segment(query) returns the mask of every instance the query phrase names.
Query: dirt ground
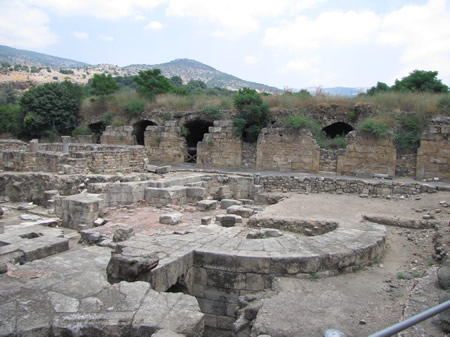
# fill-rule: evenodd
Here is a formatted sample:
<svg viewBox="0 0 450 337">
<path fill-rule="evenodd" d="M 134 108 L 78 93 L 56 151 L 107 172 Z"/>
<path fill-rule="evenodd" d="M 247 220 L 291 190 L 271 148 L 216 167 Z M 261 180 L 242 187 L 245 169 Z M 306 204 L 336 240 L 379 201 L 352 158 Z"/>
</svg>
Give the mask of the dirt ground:
<svg viewBox="0 0 450 337">
<path fill-rule="evenodd" d="M 256 331 L 274 336 L 322 336 L 327 329 L 337 329 L 351 336 L 367 336 L 439 304 L 439 296 L 442 292 L 437 283 L 437 274 L 438 262 L 432 258 L 435 254 L 434 243 L 435 238 L 439 233 L 445 241 L 449 239 L 450 208 L 441 206 L 440 201 L 450 201 L 450 194 L 441 192 L 408 198 L 391 200 L 344 195 L 317 194 L 305 195 L 295 195 L 267 208 L 263 213 L 272 216 L 280 215 L 316 219 L 332 219 L 353 226 L 363 224 L 362 215 L 377 215 L 420 220 L 425 214 L 430 213 L 436 218 L 429 223 L 436 224 L 427 229 L 413 229 L 394 227 L 386 227 L 387 233 L 386 249 L 383 257 L 377 263 L 358 272 L 320 279 L 301 280 L 289 278 L 278 279 L 275 283 L 276 295 L 265 301 L 255 324 Z M 400 336 L 447 336 L 440 330 L 438 315 L 401 333 Z"/>
</svg>

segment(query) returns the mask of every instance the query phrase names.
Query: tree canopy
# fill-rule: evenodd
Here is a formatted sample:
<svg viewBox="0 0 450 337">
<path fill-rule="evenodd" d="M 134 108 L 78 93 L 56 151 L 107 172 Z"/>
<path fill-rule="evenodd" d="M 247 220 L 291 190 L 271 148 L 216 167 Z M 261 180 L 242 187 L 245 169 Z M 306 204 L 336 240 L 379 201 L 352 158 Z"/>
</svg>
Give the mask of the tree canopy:
<svg viewBox="0 0 450 337">
<path fill-rule="evenodd" d="M 408 91 L 431 92 L 439 93 L 444 92 L 448 92 L 448 86 L 444 85 L 441 80 L 437 79 L 438 71 L 433 71 L 415 70 L 405 77 L 400 80 L 396 80 L 394 85 L 392 88 L 393 90 L 402 91 Z"/>
<path fill-rule="evenodd" d="M 91 91 L 93 95 L 98 96 L 103 96 L 112 94 L 118 90 L 119 86 L 117 82 L 112 78 L 111 74 L 105 75 L 105 73 L 101 73 L 103 74 L 94 74 L 94 75 L 91 81 Z"/>
<path fill-rule="evenodd" d="M 242 137 L 244 141 L 250 142 L 254 142 L 256 141 L 261 130 L 263 128 L 270 122 L 270 109 L 268 104 L 263 103 L 262 97 L 255 90 L 248 88 L 244 88 L 239 90 L 237 94 L 234 97 L 234 106 L 238 111 L 238 115 L 232 120 L 235 127 L 234 135 Z"/>
<path fill-rule="evenodd" d="M 60 83 L 47 83 L 32 89 L 24 93 L 20 101 L 21 108 L 24 115 L 24 132 L 26 137 L 39 137 L 43 135 L 48 131 L 56 135 L 70 135 L 77 124 L 78 117 L 78 113 L 82 96 L 82 88 L 78 85 L 65 81 Z"/>
<path fill-rule="evenodd" d="M 134 81 L 138 86 L 137 90 L 139 94 L 152 100 L 154 100 L 156 95 L 159 94 L 170 92 L 173 90 L 173 86 L 167 78 L 162 75 L 160 69 L 151 69 L 153 70 L 139 71 L 138 75 L 134 77 Z"/>
</svg>

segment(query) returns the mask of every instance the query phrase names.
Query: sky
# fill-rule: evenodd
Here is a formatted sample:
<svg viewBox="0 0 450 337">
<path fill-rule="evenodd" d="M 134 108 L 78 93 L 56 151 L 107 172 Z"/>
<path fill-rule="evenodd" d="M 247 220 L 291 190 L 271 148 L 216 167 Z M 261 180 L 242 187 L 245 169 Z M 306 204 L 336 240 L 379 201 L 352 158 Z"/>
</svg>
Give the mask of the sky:
<svg viewBox="0 0 450 337">
<path fill-rule="evenodd" d="M 0 44 L 16 48 L 30 50 L 93 64 L 111 64 L 121 66 L 132 64 L 158 64 L 181 58 L 193 59 L 240 78 L 286 89 L 341 86 L 361 88 L 374 86 L 379 81 L 392 85 L 396 79 L 401 79 L 416 69 L 439 72 L 438 78 L 450 86 L 450 0 L 371 0 L 129 0 L 0 0 Z"/>
</svg>

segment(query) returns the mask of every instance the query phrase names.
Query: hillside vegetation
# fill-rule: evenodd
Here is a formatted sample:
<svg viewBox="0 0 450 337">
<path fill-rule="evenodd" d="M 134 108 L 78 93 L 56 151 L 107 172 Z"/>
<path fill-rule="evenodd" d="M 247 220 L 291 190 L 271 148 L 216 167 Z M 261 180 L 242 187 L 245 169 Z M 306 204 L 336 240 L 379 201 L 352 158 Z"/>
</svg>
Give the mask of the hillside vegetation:
<svg viewBox="0 0 450 337">
<path fill-rule="evenodd" d="M 5 86 L 0 93 L 0 133 L 8 133 L 21 138 L 42 137 L 53 138 L 73 132 L 77 134 L 99 132 L 108 125 L 120 126 L 133 124 L 145 115 L 147 119 L 156 111 L 166 113 L 174 111 L 199 111 L 205 113 L 205 118 L 212 120 L 221 118 L 225 110 L 236 110 L 234 122 L 236 135 L 240 135 L 246 141 L 255 141 L 261 129 L 271 121 L 270 111 L 289 109 L 292 115 L 284 124 L 289 127 L 300 128 L 305 127 L 310 128 L 319 144 L 325 148 L 329 145 L 323 137 L 323 133 L 314 118 L 315 113 L 330 113 L 334 111 L 345 111 L 358 129 L 372 134 L 377 137 L 383 137 L 389 132 L 394 131 L 396 138 L 396 143 L 399 149 L 413 148 L 418 146 L 421 133 L 431 118 L 437 115 L 450 115 L 450 96 L 447 86 L 437 79 L 437 72 L 414 71 L 391 87 L 378 84 L 367 93 L 351 98 L 321 94 L 320 92 L 313 96 L 304 90 L 297 93 L 287 92 L 277 95 L 257 93 L 254 89 L 246 88 L 237 92 L 219 88 L 210 88 L 201 80 L 192 80 L 185 84 L 179 76 L 165 77 L 158 68 L 138 72 L 137 76 L 114 77 L 107 73 L 95 74 L 86 86 L 65 81 L 42 85 L 29 90 L 21 98 L 12 86 Z M 361 120 L 357 106 L 364 105 L 369 107 L 370 115 Z M 338 135 L 342 138 L 334 140 L 336 146 L 345 146 L 345 137 Z M 102 125 L 91 131 L 88 126 L 94 122 Z M 65 106 L 70 100 L 70 109 Z"/>
</svg>

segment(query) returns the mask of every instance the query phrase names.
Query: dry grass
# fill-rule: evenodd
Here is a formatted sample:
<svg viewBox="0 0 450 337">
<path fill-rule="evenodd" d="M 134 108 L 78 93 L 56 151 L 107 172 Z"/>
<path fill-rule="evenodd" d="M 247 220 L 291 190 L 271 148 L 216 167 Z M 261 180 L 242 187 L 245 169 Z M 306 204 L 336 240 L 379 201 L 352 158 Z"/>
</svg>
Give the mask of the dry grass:
<svg viewBox="0 0 450 337">
<path fill-rule="evenodd" d="M 146 110 L 149 111 L 160 108 L 166 108 L 170 109 L 174 111 L 198 111 L 208 107 L 220 107 L 224 109 L 230 109 L 232 106 L 232 97 L 226 96 L 209 96 L 205 95 L 191 96 L 181 96 L 173 94 L 162 94 L 157 96 L 155 102 L 148 102 L 145 107 Z"/>
<path fill-rule="evenodd" d="M 306 97 L 296 94 L 288 93 L 281 95 L 275 95 L 263 96 L 263 100 L 273 109 L 312 110 L 318 109 L 323 110 L 330 108 L 338 107 L 345 110 L 352 111 L 356 104 L 368 104 L 372 106 L 373 118 L 389 127 L 393 126 L 401 112 L 417 113 L 427 119 L 442 112 L 438 104 L 445 94 L 415 93 L 400 93 L 390 92 L 369 96 L 347 97 L 339 96 L 321 95 Z M 162 108 L 172 111 L 199 111 L 208 107 L 218 107 L 224 109 L 233 109 L 233 96 L 209 96 L 205 95 L 187 96 L 181 96 L 173 94 L 162 94 L 157 96 L 154 102 L 147 101 L 145 105 L 145 111 L 151 111 Z M 80 114 L 83 119 L 89 120 L 96 116 L 101 117 L 106 111 L 110 112 L 115 116 L 124 116 L 123 106 L 127 103 L 140 98 L 135 90 L 125 90 L 107 97 L 103 100 L 98 97 L 92 97 L 85 99 L 82 103 Z"/>
</svg>

